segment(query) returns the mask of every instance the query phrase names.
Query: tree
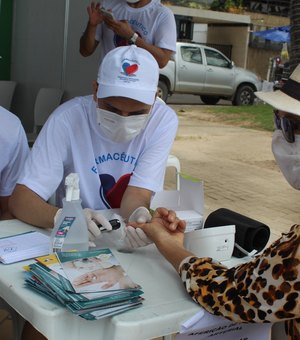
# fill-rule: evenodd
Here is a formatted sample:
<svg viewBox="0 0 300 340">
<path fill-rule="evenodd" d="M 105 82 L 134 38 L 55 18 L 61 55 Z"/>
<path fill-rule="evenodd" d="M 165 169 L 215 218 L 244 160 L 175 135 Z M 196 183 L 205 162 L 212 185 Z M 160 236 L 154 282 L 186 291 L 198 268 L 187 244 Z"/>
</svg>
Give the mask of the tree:
<svg viewBox="0 0 300 340">
<path fill-rule="evenodd" d="M 296 66 L 300 63 L 300 1 L 298 0 L 291 0 L 290 5 L 290 34 L 291 38 L 290 57 L 290 71 L 292 72 Z"/>
</svg>

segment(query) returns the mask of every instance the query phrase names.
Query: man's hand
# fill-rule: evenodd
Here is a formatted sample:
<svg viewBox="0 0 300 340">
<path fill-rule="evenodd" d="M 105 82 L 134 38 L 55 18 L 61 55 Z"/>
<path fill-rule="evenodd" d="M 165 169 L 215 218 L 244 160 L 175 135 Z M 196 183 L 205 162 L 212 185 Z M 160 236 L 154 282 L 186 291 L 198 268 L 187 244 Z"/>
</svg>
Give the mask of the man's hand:
<svg viewBox="0 0 300 340">
<path fill-rule="evenodd" d="M 103 19 L 107 26 L 116 34 L 123 38 L 128 40 L 132 37 L 135 32 L 131 27 L 129 23 L 125 20 L 120 20 L 122 21 L 115 20 L 106 16 Z"/>
<path fill-rule="evenodd" d="M 146 207 L 138 207 L 129 217 L 127 226 L 125 228 L 125 236 L 123 241 L 124 243 L 120 250 L 131 251 L 136 248 L 143 247 L 147 245 L 153 243 L 145 234 L 141 229 L 131 227 L 131 223 L 138 225 L 141 223 L 149 222 L 151 219 L 151 215 L 149 211 Z"/>
<path fill-rule="evenodd" d="M 135 228 L 131 226 L 127 226 L 125 229 L 125 233 L 126 233 L 124 240 L 126 246 L 124 247 L 132 250 L 134 249 L 146 246 L 152 243 L 152 240 L 147 237 L 143 230 L 139 228 Z"/>
<path fill-rule="evenodd" d="M 91 2 L 90 6 L 87 7 L 87 10 L 89 18 L 89 24 L 92 26 L 96 26 L 99 24 L 103 22 L 104 17 L 100 10 L 100 4 L 99 2 L 95 3 L 96 2 Z"/>
<path fill-rule="evenodd" d="M 152 217 L 150 211 L 145 207 L 139 207 L 133 211 L 128 220 L 128 224 L 132 223 L 130 222 L 143 223 L 148 222 L 150 221 Z"/>
<path fill-rule="evenodd" d="M 96 246 L 94 242 L 96 238 L 100 236 L 101 232 L 98 226 L 98 223 L 102 225 L 104 229 L 108 230 L 112 230 L 112 227 L 108 220 L 98 211 L 87 208 L 86 208 L 82 210 L 85 217 L 88 229 L 89 235 L 89 244 L 92 248 Z M 54 225 L 56 224 L 59 217 L 63 209 L 59 209 L 56 214 L 54 218 Z"/>
<path fill-rule="evenodd" d="M 98 211 L 87 208 L 86 207 L 83 211 L 85 216 L 88 228 L 90 245 L 95 247 L 94 240 L 101 235 L 101 232 L 98 226 L 98 223 L 102 225 L 105 230 L 111 231 L 112 227 L 108 220 Z"/>
</svg>

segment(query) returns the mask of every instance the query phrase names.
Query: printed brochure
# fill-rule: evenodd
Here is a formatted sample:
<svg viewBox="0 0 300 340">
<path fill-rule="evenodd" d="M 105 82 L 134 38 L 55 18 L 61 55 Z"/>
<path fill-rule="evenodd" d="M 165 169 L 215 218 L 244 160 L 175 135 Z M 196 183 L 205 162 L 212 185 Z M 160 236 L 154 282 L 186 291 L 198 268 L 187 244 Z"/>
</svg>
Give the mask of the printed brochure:
<svg viewBox="0 0 300 340">
<path fill-rule="evenodd" d="M 36 262 L 25 267 L 25 285 L 40 294 L 63 305 L 71 312 L 88 320 L 94 320 L 121 313 L 128 310 L 142 306 L 143 299 L 141 296 L 143 293 L 140 286 L 132 281 L 126 274 L 123 268 L 109 249 L 99 249 L 99 250 L 80 252 L 63 252 L 40 257 L 36 258 Z"/>
</svg>

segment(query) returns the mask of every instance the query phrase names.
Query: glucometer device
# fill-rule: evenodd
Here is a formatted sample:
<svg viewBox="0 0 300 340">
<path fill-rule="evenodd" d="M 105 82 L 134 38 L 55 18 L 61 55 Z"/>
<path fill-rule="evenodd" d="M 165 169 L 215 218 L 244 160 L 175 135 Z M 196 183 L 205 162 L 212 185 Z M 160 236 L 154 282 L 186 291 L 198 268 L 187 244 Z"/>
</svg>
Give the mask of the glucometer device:
<svg viewBox="0 0 300 340">
<path fill-rule="evenodd" d="M 119 219 L 113 219 L 108 221 L 110 222 L 110 223 L 112 227 L 112 230 L 111 231 L 119 229 L 121 227 L 121 223 Z M 98 224 L 98 229 L 99 227 L 100 231 L 105 232 L 109 232 L 110 230 L 105 229 L 101 224 Z"/>
</svg>

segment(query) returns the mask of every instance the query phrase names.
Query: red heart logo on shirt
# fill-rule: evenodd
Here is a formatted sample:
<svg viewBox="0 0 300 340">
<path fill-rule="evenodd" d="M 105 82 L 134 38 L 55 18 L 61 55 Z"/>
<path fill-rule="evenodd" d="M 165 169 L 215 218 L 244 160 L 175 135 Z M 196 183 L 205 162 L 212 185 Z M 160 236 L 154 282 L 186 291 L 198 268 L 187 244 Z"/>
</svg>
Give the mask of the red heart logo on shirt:
<svg viewBox="0 0 300 340">
<path fill-rule="evenodd" d="M 107 192 L 106 196 L 111 208 L 120 208 L 122 198 L 124 193 L 127 188 L 130 178 L 132 174 L 126 174 L 122 176 L 121 176 L 114 186 Z"/>
</svg>

